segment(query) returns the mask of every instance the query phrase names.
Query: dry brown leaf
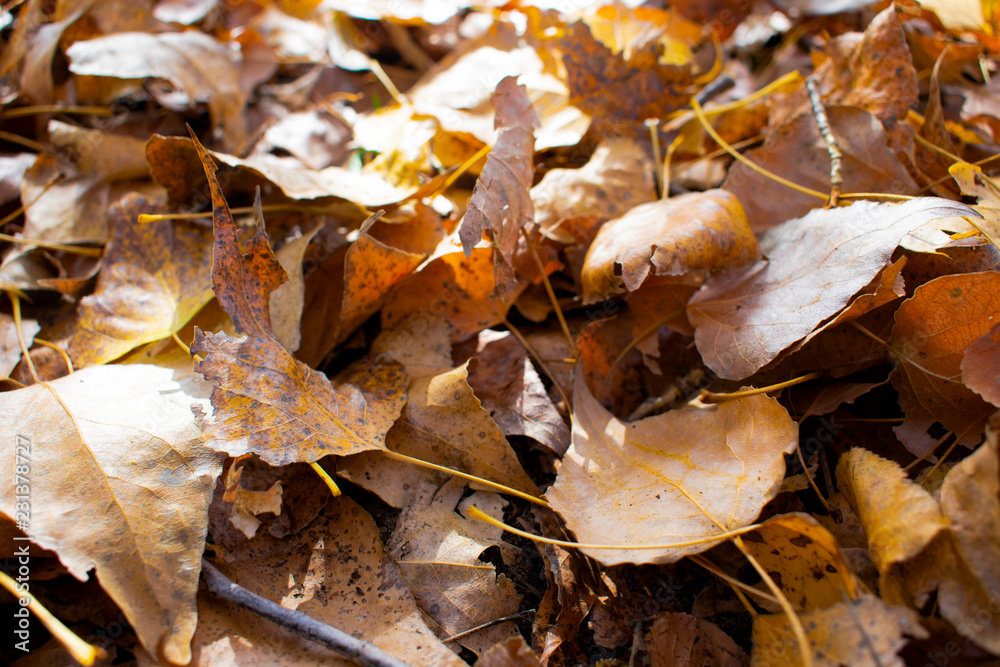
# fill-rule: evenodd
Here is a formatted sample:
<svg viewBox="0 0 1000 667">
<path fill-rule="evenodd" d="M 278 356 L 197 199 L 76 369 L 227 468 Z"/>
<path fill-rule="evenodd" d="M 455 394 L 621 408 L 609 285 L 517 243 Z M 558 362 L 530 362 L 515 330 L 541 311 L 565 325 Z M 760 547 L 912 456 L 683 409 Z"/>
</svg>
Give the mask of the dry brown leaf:
<svg viewBox="0 0 1000 667">
<path fill-rule="evenodd" d="M 208 388 L 183 358 L 178 366 L 119 365 L 88 368 L 61 379 L 3 394 L 0 400 L 0 422 L 10 465 L 0 472 L 5 491 L 0 498 L 0 511 L 22 522 L 33 542 L 58 553 L 61 561 L 77 579 L 84 580 L 94 568 L 101 586 L 119 605 L 145 647 L 155 654 L 159 648 L 170 662 L 186 664 L 190 658 L 190 642 L 196 626 L 195 596 L 207 529 L 207 510 L 216 478 L 221 470 L 221 457 L 204 446 L 190 404 L 207 405 Z M 15 500 L 17 485 L 30 485 L 31 504 L 27 513 Z M 23 470 L 14 465 L 15 454 L 23 464 Z"/>
<path fill-rule="evenodd" d="M 175 334 L 212 298 L 211 273 L 211 231 L 202 224 L 179 221 L 159 221 L 143 224 L 136 223 L 138 215 L 164 212 L 161 207 L 137 195 L 130 195 L 110 209 L 111 238 L 105 252 L 95 291 L 81 300 L 77 310 L 77 321 L 60 345 L 65 348 L 77 368 L 99 365 L 115 359 L 137 346 Z"/>
<path fill-rule="evenodd" d="M 569 446 L 569 430 L 549 396 L 523 345 L 511 334 L 485 330 L 479 333 L 474 349 L 469 350 L 478 360 L 470 366 L 468 381 L 476 396 L 506 436 L 519 435 L 530 437 L 561 456 Z"/>
<path fill-rule="evenodd" d="M 0 312 L 0 376 L 8 378 L 22 357 L 22 352 L 19 341 L 18 328 L 12 315 Z M 26 346 L 30 349 L 33 343 L 34 336 L 40 331 L 40 326 L 35 319 L 26 318 L 21 320 L 20 332 Z"/>
<path fill-rule="evenodd" d="M 574 390 L 573 441 L 555 483 L 545 495 L 581 543 L 616 545 L 654 545 L 703 539 L 702 543 L 681 547 L 637 550 L 581 549 L 584 553 L 604 564 L 673 562 L 719 543 L 710 536 L 742 527 L 755 520 L 764 504 L 776 495 L 785 473 L 784 454 L 792 452 L 797 442 L 796 428 L 785 410 L 772 399 L 758 396 L 731 401 L 707 410 L 688 407 L 628 424 L 613 417 L 594 399 L 584 381 L 583 373 L 578 371 Z"/>
<path fill-rule="evenodd" d="M 512 264 L 522 229 L 534 219 L 533 205 L 529 193 L 534 172 L 534 130 L 540 123 L 527 95 L 525 86 L 517 84 L 515 77 L 505 77 L 497 86 L 493 99 L 496 115 L 495 125 L 498 130 L 497 139 L 474 189 L 468 208 L 459 228 L 464 253 L 467 258 L 486 232 L 494 250 L 494 264 L 497 293 L 507 294 L 515 289 L 517 281 Z"/>
<path fill-rule="evenodd" d="M 593 117 L 595 130 L 616 128 L 619 135 L 623 131 L 615 125 L 629 127 L 628 131 L 637 131 L 643 121 L 649 118 L 662 118 L 670 112 L 687 104 L 693 82 L 690 62 L 665 64 L 661 63 L 661 56 L 666 56 L 663 45 L 657 40 L 650 40 L 633 48 L 628 59 L 619 56 L 595 38 L 587 24 L 580 20 L 567 26 L 565 36 L 559 43 L 570 92 L 570 102 Z"/>
<path fill-rule="evenodd" d="M 367 641 L 405 662 L 460 667 L 465 664 L 434 636 L 416 605 L 396 565 L 383 548 L 377 527 L 371 517 L 351 499 L 341 496 L 333 499 L 317 521 L 285 541 L 263 533 L 234 550 L 224 552 L 220 568 L 237 583 L 251 591 Z M 283 630 L 274 632 L 269 625 L 256 621 L 247 629 L 260 640 L 259 649 L 239 639 L 244 630 L 239 627 L 207 628 L 206 635 L 196 638 L 196 650 L 234 651 L 252 664 L 289 646 L 296 647 L 292 655 L 329 655 L 303 646 L 300 638 Z M 287 664 L 288 657 L 283 655 L 278 662 Z"/>
<path fill-rule="evenodd" d="M 851 602 L 841 602 L 827 609 L 816 610 L 799 615 L 812 651 L 812 664 L 816 667 L 839 667 L 843 665 L 862 667 L 903 667 L 907 664 L 896 654 L 907 644 L 904 635 L 923 638 L 929 634 L 920 626 L 918 614 L 905 607 L 888 606 L 878 598 L 868 595 Z M 759 615 L 755 618 L 753 630 L 754 649 L 750 666 L 783 665 L 803 665 L 802 657 L 790 623 L 784 614 Z"/>
<path fill-rule="evenodd" d="M 325 376 L 296 360 L 278 341 L 271 327 L 269 299 L 271 292 L 287 278 L 269 246 L 257 198 L 257 230 L 248 243 L 246 256 L 241 253 L 235 224 L 215 175 L 215 164 L 200 143 L 196 143 L 210 185 L 214 209 L 215 261 L 213 268 L 213 288 L 217 298 L 245 338 L 235 339 L 224 333 L 206 333 L 197 328 L 191 350 L 205 358 L 195 368 L 208 379 L 219 381 L 212 393 L 213 419 L 205 422 L 215 447 L 234 455 L 254 452 L 274 466 L 296 461 L 313 462 L 330 453 L 344 455 L 383 447 L 385 434 L 397 418 L 405 400 L 405 378 L 399 364 L 382 360 L 363 360 L 345 370 L 334 385 Z"/>
<path fill-rule="evenodd" d="M 843 156 L 842 164 L 843 192 L 884 192 L 892 194 L 916 194 L 918 187 L 887 143 L 886 133 L 877 119 L 865 110 L 847 106 L 831 106 L 825 110 Z M 828 151 L 811 110 L 805 110 L 799 115 L 789 118 L 770 131 L 763 145 L 747 151 L 746 157 L 754 163 L 797 184 L 822 192 L 830 191 L 830 164 Z M 823 200 L 794 190 L 765 177 L 741 163 L 735 163 L 729 170 L 723 189 L 736 195 L 743 204 L 751 228 L 758 232 L 806 214 L 810 210 L 823 206 Z"/>
<path fill-rule="evenodd" d="M 1000 407 L 1000 323 L 996 323 L 992 329 L 967 347 L 961 365 L 963 383 L 995 406 Z"/>
<path fill-rule="evenodd" d="M 890 379 L 900 395 L 900 403 L 907 420 L 895 429 L 897 435 L 910 451 L 918 455 L 925 454 L 935 441 L 926 431 L 936 421 L 956 433 L 963 443 L 971 446 L 980 441 L 985 418 L 997 409 L 963 384 L 961 367 L 966 348 L 988 333 L 998 322 L 1000 311 L 1000 272 L 991 271 L 940 277 L 917 287 L 912 297 L 901 304 L 895 315 L 895 324 L 888 342 L 897 366 Z"/>
<path fill-rule="evenodd" d="M 656 187 L 653 180 L 655 169 L 652 161 L 635 141 L 625 138 L 618 138 L 600 144 L 585 165 L 578 169 L 553 169 L 547 172 L 542 179 L 530 192 L 535 211 L 535 220 L 544 236 L 565 244 L 585 242 L 561 226 L 567 221 L 578 218 L 595 218 L 606 220 L 623 216 L 630 208 L 656 200 Z"/>
<path fill-rule="evenodd" d="M 689 665 L 698 665 L 702 667 L 740 667 L 748 664 L 749 656 L 727 635 L 718 626 L 684 613 L 662 613 L 656 617 L 644 636 L 645 646 L 651 667 L 683 667 Z"/>
<path fill-rule="evenodd" d="M 757 242 L 749 228 L 740 202 L 729 193 L 721 190 L 711 190 L 705 192 L 691 193 L 638 206 L 619 218 L 602 225 L 585 259 L 582 277 L 584 302 L 589 303 L 603 300 L 624 290 L 636 291 L 648 276 L 681 276 L 691 272 L 738 268 L 753 262 L 761 255 Z"/>
<path fill-rule="evenodd" d="M 74 43 L 66 50 L 70 71 L 76 74 L 131 79 L 157 78 L 169 81 L 178 90 L 169 97 L 176 104 L 178 93 L 189 106 L 206 100 L 215 127 L 220 131 L 227 150 L 239 150 L 246 139 L 246 120 L 243 114 L 247 96 L 239 86 L 240 73 L 228 47 L 209 35 L 193 31 L 184 32 L 151 34 L 139 32 L 121 32 Z"/>
<path fill-rule="evenodd" d="M 923 551 L 937 535 L 947 528 L 947 521 L 934 499 L 922 488 L 908 479 L 899 465 L 860 448 L 853 448 L 840 459 L 837 468 L 838 486 L 847 498 L 864 527 L 872 560 L 880 572 L 883 582 L 893 567 L 914 558 Z"/>
<path fill-rule="evenodd" d="M 387 547 L 418 604 L 445 637 L 453 635 L 517 612 L 521 597 L 506 576 L 497 573 L 493 565 L 478 559 L 487 548 L 496 547 L 507 554 L 506 560 L 510 562 L 509 545 L 501 541 L 503 530 L 488 523 L 467 518 L 468 507 L 474 506 L 497 519 L 501 519 L 505 502 L 494 492 L 477 492 L 463 499 L 464 482 L 453 478 L 440 488 L 423 481 L 399 517 Z M 481 655 L 495 644 L 517 634 L 516 627 L 510 621 L 480 630 L 455 641 Z"/>
<path fill-rule="evenodd" d="M 696 331 L 695 339 L 707 365 L 722 378 L 737 379 L 748 377 L 778 356 L 781 351 L 805 337 L 823 322 L 841 311 L 855 294 L 875 278 L 906 233 L 937 217 L 973 214 L 966 206 L 935 198 L 920 198 L 897 205 L 859 202 L 844 208 L 816 210 L 799 219 L 790 221 L 764 234 L 760 244 L 767 258 L 741 272 L 711 277 L 688 304 L 688 316 Z"/>
<path fill-rule="evenodd" d="M 541 667 L 542 664 L 525 642 L 523 638 L 519 635 L 495 645 L 482 655 L 475 665 L 477 667 Z"/>
</svg>

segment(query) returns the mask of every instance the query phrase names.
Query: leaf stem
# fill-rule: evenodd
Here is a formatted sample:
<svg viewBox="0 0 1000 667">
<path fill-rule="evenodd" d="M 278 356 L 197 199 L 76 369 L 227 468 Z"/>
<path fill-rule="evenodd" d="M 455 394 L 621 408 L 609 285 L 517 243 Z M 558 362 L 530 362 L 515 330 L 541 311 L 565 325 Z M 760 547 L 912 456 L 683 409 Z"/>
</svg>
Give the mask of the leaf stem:
<svg viewBox="0 0 1000 667">
<path fill-rule="evenodd" d="M 68 354 L 65 350 L 50 342 L 36 337 L 33 341 L 35 343 L 52 349 L 58 353 L 63 359 L 67 367 L 69 374 L 73 374 L 75 371 L 72 361 Z"/>
<path fill-rule="evenodd" d="M 476 518 L 511 533 L 536 542 L 569 548 L 609 550 L 658 550 L 698 545 L 734 538 L 745 533 L 755 530 L 761 526 L 756 524 L 695 539 L 679 542 L 656 545 L 602 544 L 580 543 L 553 539 L 535 535 L 513 527 L 501 522 L 486 514 L 474 506 L 470 506 L 468 512 L 469 518 Z"/>
<path fill-rule="evenodd" d="M 554 386 L 561 396 L 566 407 L 567 411 L 571 411 L 572 405 L 568 397 L 568 395 L 558 382 L 555 376 L 539 354 L 534 349 L 520 331 L 505 318 L 501 321 L 517 339 L 531 356 L 535 359 L 539 366 L 550 378 Z"/>
<path fill-rule="evenodd" d="M 24 360 L 27 365 L 31 375 L 35 382 L 39 384 L 40 380 L 27 347 L 22 330 L 22 321 L 20 303 L 20 297 L 16 291 L 8 291 L 8 297 L 11 301 L 17 336 Z"/>
<path fill-rule="evenodd" d="M 390 458 L 417 466 L 445 473 L 490 487 L 507 494 L 516 496 L 540 506 L 548 508 L 548 503 L 542 499 L 532 495 L 504 485 L 460 471 L 412 457 L 387 449 L 374 450 L 380 452 Z"/>
<path fill-rule="evenodd" d="M 545 271 L 544 265 L 531 237 L 522 226 L 521 232 L 539 271 L 544 286 L 566 339 L 574 356 L 577 354 L 577 349 L 563 312 L 558 302 L 553 288 Z"/>
<path fill-rule="evenodd" d="M 314 461 L 309 463 L 310 466 L 318 476 L 322 479 L 329 489 L 334 497 L 341 496 L 341 491 L 335 481 L 319 464 L 320 463 Z"/>
<path fill-rule="evenodd" d="M 721 403 L 742 398 L 775 391 L 779 391 L 791 386 L 807 382 L 822 376 L 822 372 L 814 371 L 799 377 L 780 383 L 763 387 L 744 390 L 728 393 L 714 393 L 706 390 L 702 390 L 699 400 L 704 403 L 711 404 Z"/>
<path fill-rule="evenodd" d="M 103 661 L 109 660 L 105 649 L 87 643 L 68 628 L 57 618 L 53 615 L 27 590 L 19 590 L 17 584 L 7 573 L 0 570 L 0 584 L 14 596 L 20 598 L 26 598 L 28 602 L 27 607 L 50 632 L 64 647 L 77 662 L 88 667 L 95 664 L 98 660 Z"/>
</svg>

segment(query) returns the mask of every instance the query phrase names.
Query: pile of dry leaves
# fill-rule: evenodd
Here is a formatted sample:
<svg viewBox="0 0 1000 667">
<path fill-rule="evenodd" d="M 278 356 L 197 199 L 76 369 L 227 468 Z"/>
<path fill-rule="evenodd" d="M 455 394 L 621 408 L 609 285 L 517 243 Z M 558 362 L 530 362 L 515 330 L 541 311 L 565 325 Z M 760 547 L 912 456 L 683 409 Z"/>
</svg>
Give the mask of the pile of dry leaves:
<svg viewBox="0 0 1000 667">
<path fill-rule="evenodd" d="M 0 301 L 0 553 L 5 559 L 0 613 L 20 629 L 0 639 L 2 659 L 22 666 L 72 664 L 65 632 L 39 616 L 43 606 L 85 642 L 73 655 L 119 664 L 330 665 L 346 659 L 288 629 L 303 613 L 411 665 L 968 665 L 1000 659 L 1000 184 L 1000 12 L 992 2 L 729 0 L 600 4 L 536 0 L 15 0 L 0 7 Z M 277 624 L 210 591 L 199 577 L 215 567 L 243 588 L 284 607 Z"/>
</svg>

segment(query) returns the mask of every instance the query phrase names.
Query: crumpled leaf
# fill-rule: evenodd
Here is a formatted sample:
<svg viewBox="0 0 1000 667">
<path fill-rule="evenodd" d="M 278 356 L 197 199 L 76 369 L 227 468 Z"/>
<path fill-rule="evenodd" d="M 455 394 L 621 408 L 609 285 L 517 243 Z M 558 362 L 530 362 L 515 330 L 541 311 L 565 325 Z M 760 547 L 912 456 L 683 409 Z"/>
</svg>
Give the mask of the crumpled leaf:
<svg viewBox="0 0 1000 667">
<path fill-rule="evenodd" d="M 335 385 L 325 375 L 296 360 L 278 341 L 271 327 L 269 295 L 287 278 L 268 243 L 257 198 L 257 230 L 248 243 L 246 255 L 240 253 L 237 230 L 215 175 L 215 164 L 205 149 L 195 141 L 210 184 L 214 210 L 215 254 L 212 283 L 216 296 L 244 337 L 236 340 L 225 333 L 206 333 L 197 328 L 191 350 L 205 358 L 195 366 L 207 379 L 219 381 L 212 393 L 214 418 L 204 426 L 215 439 L 212 446 L 236 456 L 252 451 L 274 466 L 296 461 L 311 462 L 331 453 L 343 455 L 384 447 L 385 434 L 398 416 L 405 400 L 405 377 L 399 364 L 383 360 L 364 360 L 348 368 Z"/>
<path fill-rule="evenodd" d="M 635 207 L 623 216 L 602 225 L 585 259 L 582 277 L 584 302 L 589 303 L 603 300 L 623 290 L 636 291 L 648 276 L 680 276 L 690 272 L 737 268 L 753 262 L 760 254 L 757 242 L 749 228 L 740 202 L 733 195 L 721 190 L 710 190 L 705 192 L 685 194 Z"/>
<path fill-rule="evenodd" d="M 956 215 L 974 215 L 967 206 L 935 198 L 920 198 L 897 205 L 860 202 L 842 208 L 817 210 L 765 233 L 760 244 L 767 258 L 740 272 L 712 276 L 688 304 L 688 316 L 695 329 L 695 341 L 708 366 L 721 377 L 734 380 L 748 377 L 778 356 L 781 351 L 800 340 L 845 307 L 853 295 L 867 285 L 886 264 L 897 244 L 908 232 L 935 218 Z"/>
<path fill-rule="evenodd" d="M 670 112 L 687 105 L 693 83 L 690 64 L 660 64 L 663 47 L 658 40 L 650 40 L 632 51 L 630 59 L 619 57 L 594 37 L 589 27 L 580 20 L 567 26 L 565 38 L 559 44 L 570 90 L 570 102 L 594 118 L 594 127 L 598 130 L 625 124 L 637 125 L 648 118 L 662 118 Z"/>
<path fill-rule="evenodd" d="M 0 473 L 4 491 L 0 498 L 0 512 L 21 521 L 32 541 L 59 554 L 60 560 L 77 579 L 86 580 L 89 569 L 95 569 L 100 584 L 122 610 L 145 647 L 155 654 L 159 648 L 170 661 L 186 665 L 190 658 L 190 643 L 196 624 L 195 604 L 200 566 L 207 530 L 207 511 L 215 481 L 221 470 L 221 457 L 204 446 L 189 405 L 207 405 L 208 385 L 184 366 L 114 365 L 84 369 L 67 377 L 3 394 L 0 398 L 0 422 L 8 464 Z M 16 509 L 15 490 L 18 484 L 30 484 L 31 500 L 29 513 Z M 24 462 L 25 470 L 15 468 L 15 454 Z"/>
<path fill-rule="evenodd" d="M 548 394 L 524 347 L 513 334 L 484 330 L 479 335 L 473 352 L 478 361 L 470 367 L 468 381 L 477 396 L 506 436 L 519 435 L 530 437 L 560 455 L 564 454 L 569 445 L 570 433 Z"/>
<path fill-rule="evenodd" d="M 376 525 L 371 516 L 347 496 L 330 499 L 330 504 L 315 523 L 286 540 L 263 534 L 234 550 L 226 550 L 218 566 L 238 584 L 258 594 L 374 644 L 391 655 L 408 663 L 459 667 L 466 664 L 436 638 L 421 614 L 396 565 L 383 548 Z M 329 662 L 330 651 L 316 652 L 312 643 L 269 623 L 263 630 L 256 618 L 241 627 L 238 616 L 235 623 L 226 623 L 227 627 L 210 626 L 196 636 L 195 645 L 203 664 L 216 664 L 208 658 L 216 652 L 233 653 L 244 661 L 235 664 L 258 664 L 266 657 L 276 656 L 277 663 L 287 664 L 290 658 L 281 652 L 287 645 L 295 648 L 291 655 L 322 656 Z M 249 647 L 241 636 L 259 639 Z"/>
<path fill-rule="evenodd" d="M 505 77 L 497 86 L 493 101 L 496 111 L 495 125 L 499 131 L 496 143 L 490 153 L 482 173 L 476 184 L 469 206 L 459 228 L 464 253 L 468 258 L 486 231 L 493 243 L 496 287 L 499 293 L 509 293 L 516 287 L 516 278 L 512 264 L 522 228 L 533 220 L 534 212 L 529 192 L 533 176 L 534 130 L 540 123 L 527 95 L 525 86 L 517 84 L 515 77 Z"/>
<path fill-rule="evenodd" d="M 962 442 L 972 446 L 980 441 L 984 420 L 996 409 L 963 383 L 961 369 L 966 348 L 988 333 L 1000 320 L 1000 272 L 989 271 L 939 277 L 917 287 L 912 297 L 901 304 L 895 315 L 895 323 L 889 342 L 896 367 L 891 377 L 892 383 L 899 393 L 900 404 L 906 416 L 905 422 L 894 430 L 910 451 L 918 455 L 924 454 L 935 440 L 926 431 L 936 421 L 955 432 Z"/>
<path fill-rule="evenodd" d="M 66 51 L 70 70 L 76 74 L 133 79 L 154 78 L 165 79 L 176 87 L 181 100 L 189 105 L 206 100 L 214 125 L 220 130 L 227 150 L 239 150 L 246 138 L 246 122 L 243 112 L 247 97 L 239 85 L 240 74 L 228 47 L 207 34 L 194 31 L 155 33 L 121 32 L 74 43 Z M 169 99 L 176 103 L 177 95 L 168 95 Z"/>
<path fill-rule="evenodd" d="M 747 525 L 756 518 L 764 504 L 776 495 L 785 473 L 784 454 L 792 452 L 797 442 L 797 429 L 787 413 L 774 399 L 757 396 L 730 401 L 706 410 L 689 407 L 626 424 L 609 414 L 593 397 L 578 370 L 574 390 L 573 441 L 554 484 L 545 495 L 581 543 L 602 544 L 654 545 L 703 539 L 703 543 L 672 548 L 635 550 L 581 549 L 585 554 L 606 565 L 625 563 L 673 562 L 719 543 L 710 536 Z"/>
<path fill-rule="evenodd" d="M 535 212 L 535 221 L 544 235 L 564 244 L 579 243 L 583 241 L 562 226 L 567 222 L 577 218 L 596 218 L 606 220 L 622 216 L 631 208 L 656 200 L 656 187 L 653 180 L 655 169 L 650 159 L 635 141 L 625 138 L 618 138 L 604 142 L 597 147 L 587 163 L 578 169 L 553 169 L 547 172 L 539 183 L 532 188 L 530 193 Z"/>
<path fill-rule="evenodd" d="M 903 606 L 889 606 L 875 596 L 867 595 L 850 602 L 841 602 L 827 609 L 815 610 L 799 615 L 812 651 L 812 662 L 815 667 L 838 667 L 845 665 L 872 667 L 903 667 L 907 664 L 896 654 L 907 644 L 903 634 L 915 637 L 926 637 L 929 633 L 921 627 L 918 614 Z M 752 666 L 777 664 L 802 665 L 802 658 L 791 626 L 784 614 L 759 615 L 754 619 Z"/>
<path fill-rule="evenodd" d="M 452 478 L 439 489 L 423 481 L 399 517 L 387 547 L 420 607 L 437 626 L 439 634 L 450 636 L 517 612 L 521 598 L 511 581 L 479 558 L 487 548 L 496 547 L 509 555 L 510 546 L 501 541 L 503 530 L 487 523 L 467 518 L 468 507 L 474 506 L 497 519 L 501 519 L 505 502 L 495 493 L 481 491 L 462 499 L 464 481 Z M 495 644 L 517 634 L 516 627 L 510 621 L 480 630 L 456 641 L 480 655 Z"/>
<path fill-rule="evenodd" d="M 538 495 L 538 489 L 525 472 L 499 427 L 474 393 L 468 381 L 469 361 L 455 368 L 447 345 L 448 327 L 442 318 L 423 314 L 415 316 L 377 338 L 372 347 L 373 354 L 381 354 L 402 364 L 410 379 L 407 403 L 400 416 L 386 436 L 386 445 L 394 451 L 503 484 L 533 495 Z M 430 475 L 407 464 L 363 454 L 344 462 L 341 471 L 358 484 L 377 493 L 391 505 L 402 506 L 422 478 Z M 434 479 L 440 483 L 440 475 L 434 474 Z"/>
</svg>

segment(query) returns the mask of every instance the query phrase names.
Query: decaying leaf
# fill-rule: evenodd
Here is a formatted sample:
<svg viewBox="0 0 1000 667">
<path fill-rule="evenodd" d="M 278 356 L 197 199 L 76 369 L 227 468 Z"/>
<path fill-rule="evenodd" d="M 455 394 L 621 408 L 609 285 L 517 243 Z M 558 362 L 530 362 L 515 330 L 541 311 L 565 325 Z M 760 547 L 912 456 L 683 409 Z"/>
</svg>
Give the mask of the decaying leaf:
<svg viewBox="0 0 1000 667">
<path fill-rule="evenodd" d="M 61 561 L 74 576 L 83 581 L 94 568 L 102 586 L 123 611 L 145 647 L 154 654 L 159 651 L 172 662 L 186 664 L 190 658 L 190 642 L 196 626 L 196 592 L 207 527 L 207 510 L 215 480 L 221 470 L 221 457 L 204 446 L 190 404 L 207 405 L 207 384 L 181 365 L 174 367 L 143 365 L 114 365 L 85 369 L 64 378 L 3 394 L 0 400 L 0 428 L 8 460 L 13 462 L 0 471 L 5 490 L 0 498 L 0 511 L 23 522 L 33 542 L 58 553 Z M 14 499 L 18 484 L 30 489 L 31 504 L 27 510 Z M 22 460 L 23 470 L 12 464 Z"/>
<path fill-rule="evenodd" d="M 529 193 L 533 175 L 534 129 L 539 123 L 523 85 L 518 85 L 515 78 L 507 77 L 498 84 L 494 98 L 498 136 L 474 191 L 467 211 L 459 229 L 459 235 L 467 258 L 486 232 L 493 243 L 496 286 L 499 292 L 508 293 L 515 288 L 516 282 L 512 262 L 522 229 L 533 219 L 533 207 Z"/>
<path fill-rule="evenodd" d="M 446 638 L 517 612 L 521 598 L 510 581 L 491 565 L 478 558 L 492 545 L 507 553 L 510 547 L 501 541 L 502 530 L 483 522 L 467 519 L 468 507 L 473 506 L 496 518 L 501 518 L 504 503 L 500 497 L 491 492 L 477 492 L 463 499 L 463 482 L 454 479 L 439 488 L 422 481 L 409 505 L 401 513 L 387 547 L 419 605 Z M 506 621 L 458 639 L 459 643 L 480 654 L 493 645 L 517 633 L 512 623 Z"/>
<path fill-rule="evenodd" d="M 690 407 L 627 424 L 613 417 L 594 399 L 579 372 L 574 386 L 573 441 L 555 483 L 545 495 L 581 543 L 613 545 L 654 545 L 703 540 L 688 546 L 644 550 L 581 549 L 589 556 L 603 564 L 673 562 L 719 543 L 711 536 L 745 526 L 756 518 L 764 504 L 776 494 L 785 472 L 784 456 L 795 448 L 796 428 L 784 409 L 772 399 L 756 396 L 725 403 L 706 410 Z"/>
<path fill-rule="evenodd" d="M 275 465 L 298 461 L 315 461 L 330 453 L 343 455 L 384 447 L 384 435 L 397 417 L 404 401 L 405 381 L 400 365 L 387 361 L 363 361 L 345 371 L 345 378 L 334 385 L 321 373 L 296 360 L 275 337 L 270 322 L 269 294 L 287 278 L 268 244 L 258 200 L 256 232 L 247 245 L 246 256 L 240 252 L 236 227 L 216 178 L 214 163 L 200 144 L 196 142 L 211 189 L 214 209 L 215 255 L 213 286 L 216 296 L 244 337 L 236 340 L 224 333 L 206 333 L 197 328 L 192 351 L 205 357 L 195 368 L 208 379 L 219 381 L 212 393 L 213 419 L 205 425 L 215 439 L 213 446 L 235 455 L 253 452 Z"/>
</svg>

